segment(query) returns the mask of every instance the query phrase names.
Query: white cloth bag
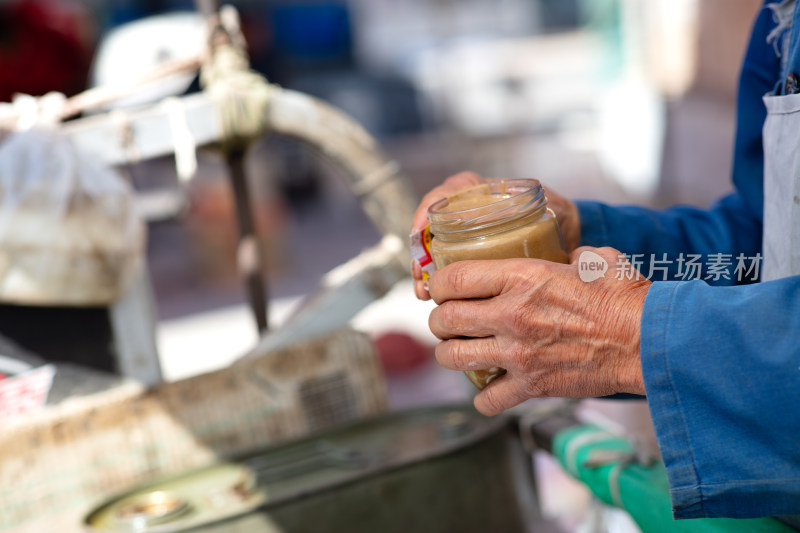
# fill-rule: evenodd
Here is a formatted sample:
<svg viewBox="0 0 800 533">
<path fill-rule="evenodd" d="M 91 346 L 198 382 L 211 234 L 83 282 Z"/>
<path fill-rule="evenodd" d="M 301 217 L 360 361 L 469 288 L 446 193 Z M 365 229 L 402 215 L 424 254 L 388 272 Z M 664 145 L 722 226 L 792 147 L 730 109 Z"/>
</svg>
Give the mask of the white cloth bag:
<svg viewBox="0 0 800 533">
<path fill-rule="evenodd" d="M 0 301 L 8 303 L 81 306 L 109 304 L 121 296 L 130 277 L 143 255 L 144 225 L 136 214 L 133 194 L 127 183 L 111 169 L 98 164 L 77 150 L 54 125 L 13 132 L 0 143 Z"/>
</svg>

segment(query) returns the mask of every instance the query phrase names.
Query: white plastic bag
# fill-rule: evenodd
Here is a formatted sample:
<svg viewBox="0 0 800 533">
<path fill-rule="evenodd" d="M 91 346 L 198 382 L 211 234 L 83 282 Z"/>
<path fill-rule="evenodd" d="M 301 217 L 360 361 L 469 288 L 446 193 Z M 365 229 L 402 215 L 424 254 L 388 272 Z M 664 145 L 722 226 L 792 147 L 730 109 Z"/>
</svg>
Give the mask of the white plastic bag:
<svg viewBox="0 0 800 533">
<path fill-rule="evenodd" d="M 0 143 L 0 302 L 48 305 L 104 305 L 112 302 L 120 296 L 143 254 L 144 226 L 135 212 L 133 193 L 125 181 L 111 169 L 103 167 L 82 154 L 54 127 L 40 127 L 12 133 Z"/>
</svg>

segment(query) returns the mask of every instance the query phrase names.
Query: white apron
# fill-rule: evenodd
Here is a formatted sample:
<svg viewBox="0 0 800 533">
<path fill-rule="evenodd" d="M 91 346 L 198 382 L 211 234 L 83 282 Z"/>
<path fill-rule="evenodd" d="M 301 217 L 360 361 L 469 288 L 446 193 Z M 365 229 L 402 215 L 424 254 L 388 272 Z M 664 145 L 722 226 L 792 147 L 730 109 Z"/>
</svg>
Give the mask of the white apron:
<svg viewBox="0 0 800 533">
<path fill-rule="evenodd" d="M 768 281 L 800 274 L 800 93 L 777 96 L 765 96 L 764 100 L 768 113 L 763 130 L 764 155 L 765 159 L 764 176 L 763 264 L 761 281 Z"/>
</svg>

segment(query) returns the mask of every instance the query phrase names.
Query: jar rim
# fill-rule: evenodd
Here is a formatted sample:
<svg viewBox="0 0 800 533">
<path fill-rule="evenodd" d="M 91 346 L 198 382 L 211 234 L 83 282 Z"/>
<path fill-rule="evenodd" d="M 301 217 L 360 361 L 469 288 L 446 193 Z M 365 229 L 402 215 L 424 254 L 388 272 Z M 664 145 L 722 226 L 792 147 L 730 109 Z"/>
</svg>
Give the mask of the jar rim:
<svg viewBox="0 0 800 533">
<path fill-rule="evenodd" d="M 449 205 L 450 197 L 439 200 L 429 207 L 428 214 L 431 225 L 431 230 L 433 234 L 451 233 L 481 229 L 487 229 L 499 224 L 503 224 L 544 207 L 547 203 L 544 192 L 540 182 L 534 179 L 514 179 L 492 178 L 485 181 L 489 188 L 489 194 L 498 195 L 498 200 L 484 205 L 460 210 L 447 211 L 443 210 Z M 501 198 L 499 194 L 508 195 Z"/>
</svg>

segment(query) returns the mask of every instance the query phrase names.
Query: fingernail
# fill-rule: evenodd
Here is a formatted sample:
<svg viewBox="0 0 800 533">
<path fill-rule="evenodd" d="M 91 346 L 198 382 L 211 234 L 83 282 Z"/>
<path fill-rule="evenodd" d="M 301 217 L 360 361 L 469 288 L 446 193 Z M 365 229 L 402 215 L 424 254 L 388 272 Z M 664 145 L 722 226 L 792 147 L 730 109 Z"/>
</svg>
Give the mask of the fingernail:
<svg viewBox="0 0 800 533">
<path fill-rule="evenodd" d="M 425 290 L 429 292 L 429 284 L 426 280 L 426 282 L 423 282 L 423 286 Z"/>
</svg>

